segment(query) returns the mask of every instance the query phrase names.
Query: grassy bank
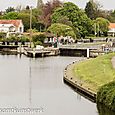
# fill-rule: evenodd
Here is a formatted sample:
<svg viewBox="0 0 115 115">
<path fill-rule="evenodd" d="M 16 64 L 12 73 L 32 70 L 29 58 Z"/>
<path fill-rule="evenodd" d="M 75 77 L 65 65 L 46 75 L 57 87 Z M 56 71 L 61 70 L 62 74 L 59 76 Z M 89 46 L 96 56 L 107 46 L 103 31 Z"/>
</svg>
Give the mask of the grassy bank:
<svg viewBox="0 0 115 115">
<path fill-rule="evenodd" d="M 84 86 L 95 92 L 97 92 L 99 88 L 99 87 L 112 81 L 115 79 L 115 71 L 112 66 L 111 60 L 114 55 L 115 57 L 115 54 L 113 53 L 109 54 L 108 54 L 101 56 L 100 56 L 94 59 L 90 59 L 87 61 L 82 62 L 74 66 L 73 71 L 74 75 L 76 78 L 77 79 L 81 81 L 83 86 Z"/>
</svg>

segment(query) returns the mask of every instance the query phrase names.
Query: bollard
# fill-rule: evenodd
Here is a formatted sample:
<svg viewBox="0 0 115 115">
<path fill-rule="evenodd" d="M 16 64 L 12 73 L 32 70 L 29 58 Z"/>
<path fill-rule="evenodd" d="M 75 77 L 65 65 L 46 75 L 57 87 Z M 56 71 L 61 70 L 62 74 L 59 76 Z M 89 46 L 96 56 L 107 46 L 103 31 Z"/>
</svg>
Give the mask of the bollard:
<svg viewBox="0 0 115 115">
<path fill-rule="evenodd" d="M 89 49 L 88 47 L 87 50 L 87 58 L 89 58 L 89 53 L 90 55 Z"/>
</svg>

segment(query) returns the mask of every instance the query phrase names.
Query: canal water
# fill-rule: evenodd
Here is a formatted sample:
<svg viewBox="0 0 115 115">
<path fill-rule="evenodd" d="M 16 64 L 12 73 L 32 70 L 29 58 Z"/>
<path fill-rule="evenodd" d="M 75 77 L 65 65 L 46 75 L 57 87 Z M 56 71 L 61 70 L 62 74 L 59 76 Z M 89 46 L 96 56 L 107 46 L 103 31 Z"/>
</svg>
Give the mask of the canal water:
<svg viewBox="0 0 115 115">
<path fill-rule="evenodd" d="M 74 61 L 78 61 L 82 59 L 83 58 L 75 57 L 61 57 L 59 56 L 55 57 L 35 58 L 37 59 L 29 58 L 28 58 L 22 55 L 23 56 L 17 55 L 0 55 L 0 115 L 4 114 L 7 115 L 31 115 L 29 114 L 36 115 L 99 115 L 97 109 L 96 104 L 88 100 L 81 96 L 63 82 L 63 71 L 66 66 Z"/>
</svg>

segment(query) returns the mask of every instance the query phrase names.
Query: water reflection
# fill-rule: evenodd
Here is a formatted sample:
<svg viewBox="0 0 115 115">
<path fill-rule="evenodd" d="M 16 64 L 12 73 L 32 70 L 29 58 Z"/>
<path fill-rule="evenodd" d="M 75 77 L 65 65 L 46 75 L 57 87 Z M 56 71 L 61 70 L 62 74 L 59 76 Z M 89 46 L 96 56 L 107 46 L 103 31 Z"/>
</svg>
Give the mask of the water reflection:
<svg viewBox="0 0 115 115">
<path fill-rule="evenodd" d="M 44 113 L 43 111 L 42 115 L 98 115 L 96 107 L 96 104 L 86 99 L 78 94 L 74 91 L 67 85 L 63 83 L 63 71 L 67 64 L 72 63 L 72 62 L 77 60 L 78 61 L 83 58 L 75 57 L 59 57 L 61 56 L 53 57 L 39 58 L 35 59 L 24 57 L 26 56 L 21 56 L 21 59 L 19 55 L 16 56 L 12 55 L 0 55 L 0 74 L 1 72 L 0 79 L 0 107 L 4 108 L 5 107 L 38 107 L 36 108 L 43 107 L 44 109 Z M 6 115 L 11 115 L 9 114 L 15 115 L 19 115 L 19 113 L 9 113 L 11 114 L 6 113 Z M 20 115 L 28 115 L 28 112 L 27 114 L 23 113 L 20 113 Z M 39 113 L 35 114 L 33 115 L 39 115 L 37 114 Z"/>
<path fill-rule="evenodd" d="M 98 111 L 99 115 L 115 115 L 115 112 L 113 111 L 112 111 L 103 105 L 98 103 L 97 106 Z"/>
</svg>

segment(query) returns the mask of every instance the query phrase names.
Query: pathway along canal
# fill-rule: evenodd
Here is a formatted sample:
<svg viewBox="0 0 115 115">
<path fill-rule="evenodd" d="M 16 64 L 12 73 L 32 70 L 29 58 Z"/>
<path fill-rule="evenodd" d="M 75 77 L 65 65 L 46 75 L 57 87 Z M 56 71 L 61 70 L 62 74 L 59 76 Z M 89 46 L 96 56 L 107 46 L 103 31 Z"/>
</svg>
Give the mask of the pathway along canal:
<svg viewBox="0 0 115 115">
<path fill-rule="evenodd" d="M 61 56 L 53 57 L 38 58 L 36 59 L 28 58 L 24 56 L 14 55 L 0 55 L 0 115 L 2 115 L 3 114 L 1 110 L 1 109 L 6 108 L 13 108 L 18 109 L 11 112 L 7 111 L 4 112 L 5 115 L 11 115 L 9 114 L 16 115 L 30 115 L 31 112 L 27 112 L 27 111 L 23 112 L 17 111 L 21 108 L 43 108 L 41 112 L 39 113 L 33 112 L 34 115 L 99 115 L 98 112 L 97 108 L 95 103 L 93 103 L 90 101 L 81 96 L 73 90 L 70 87 L 63 83 L 63 71 L 66 66 L 70 63 L 77 60 L 78 61 L 83 58 L 75 57 L 59 57 Z"/>
</svg>

